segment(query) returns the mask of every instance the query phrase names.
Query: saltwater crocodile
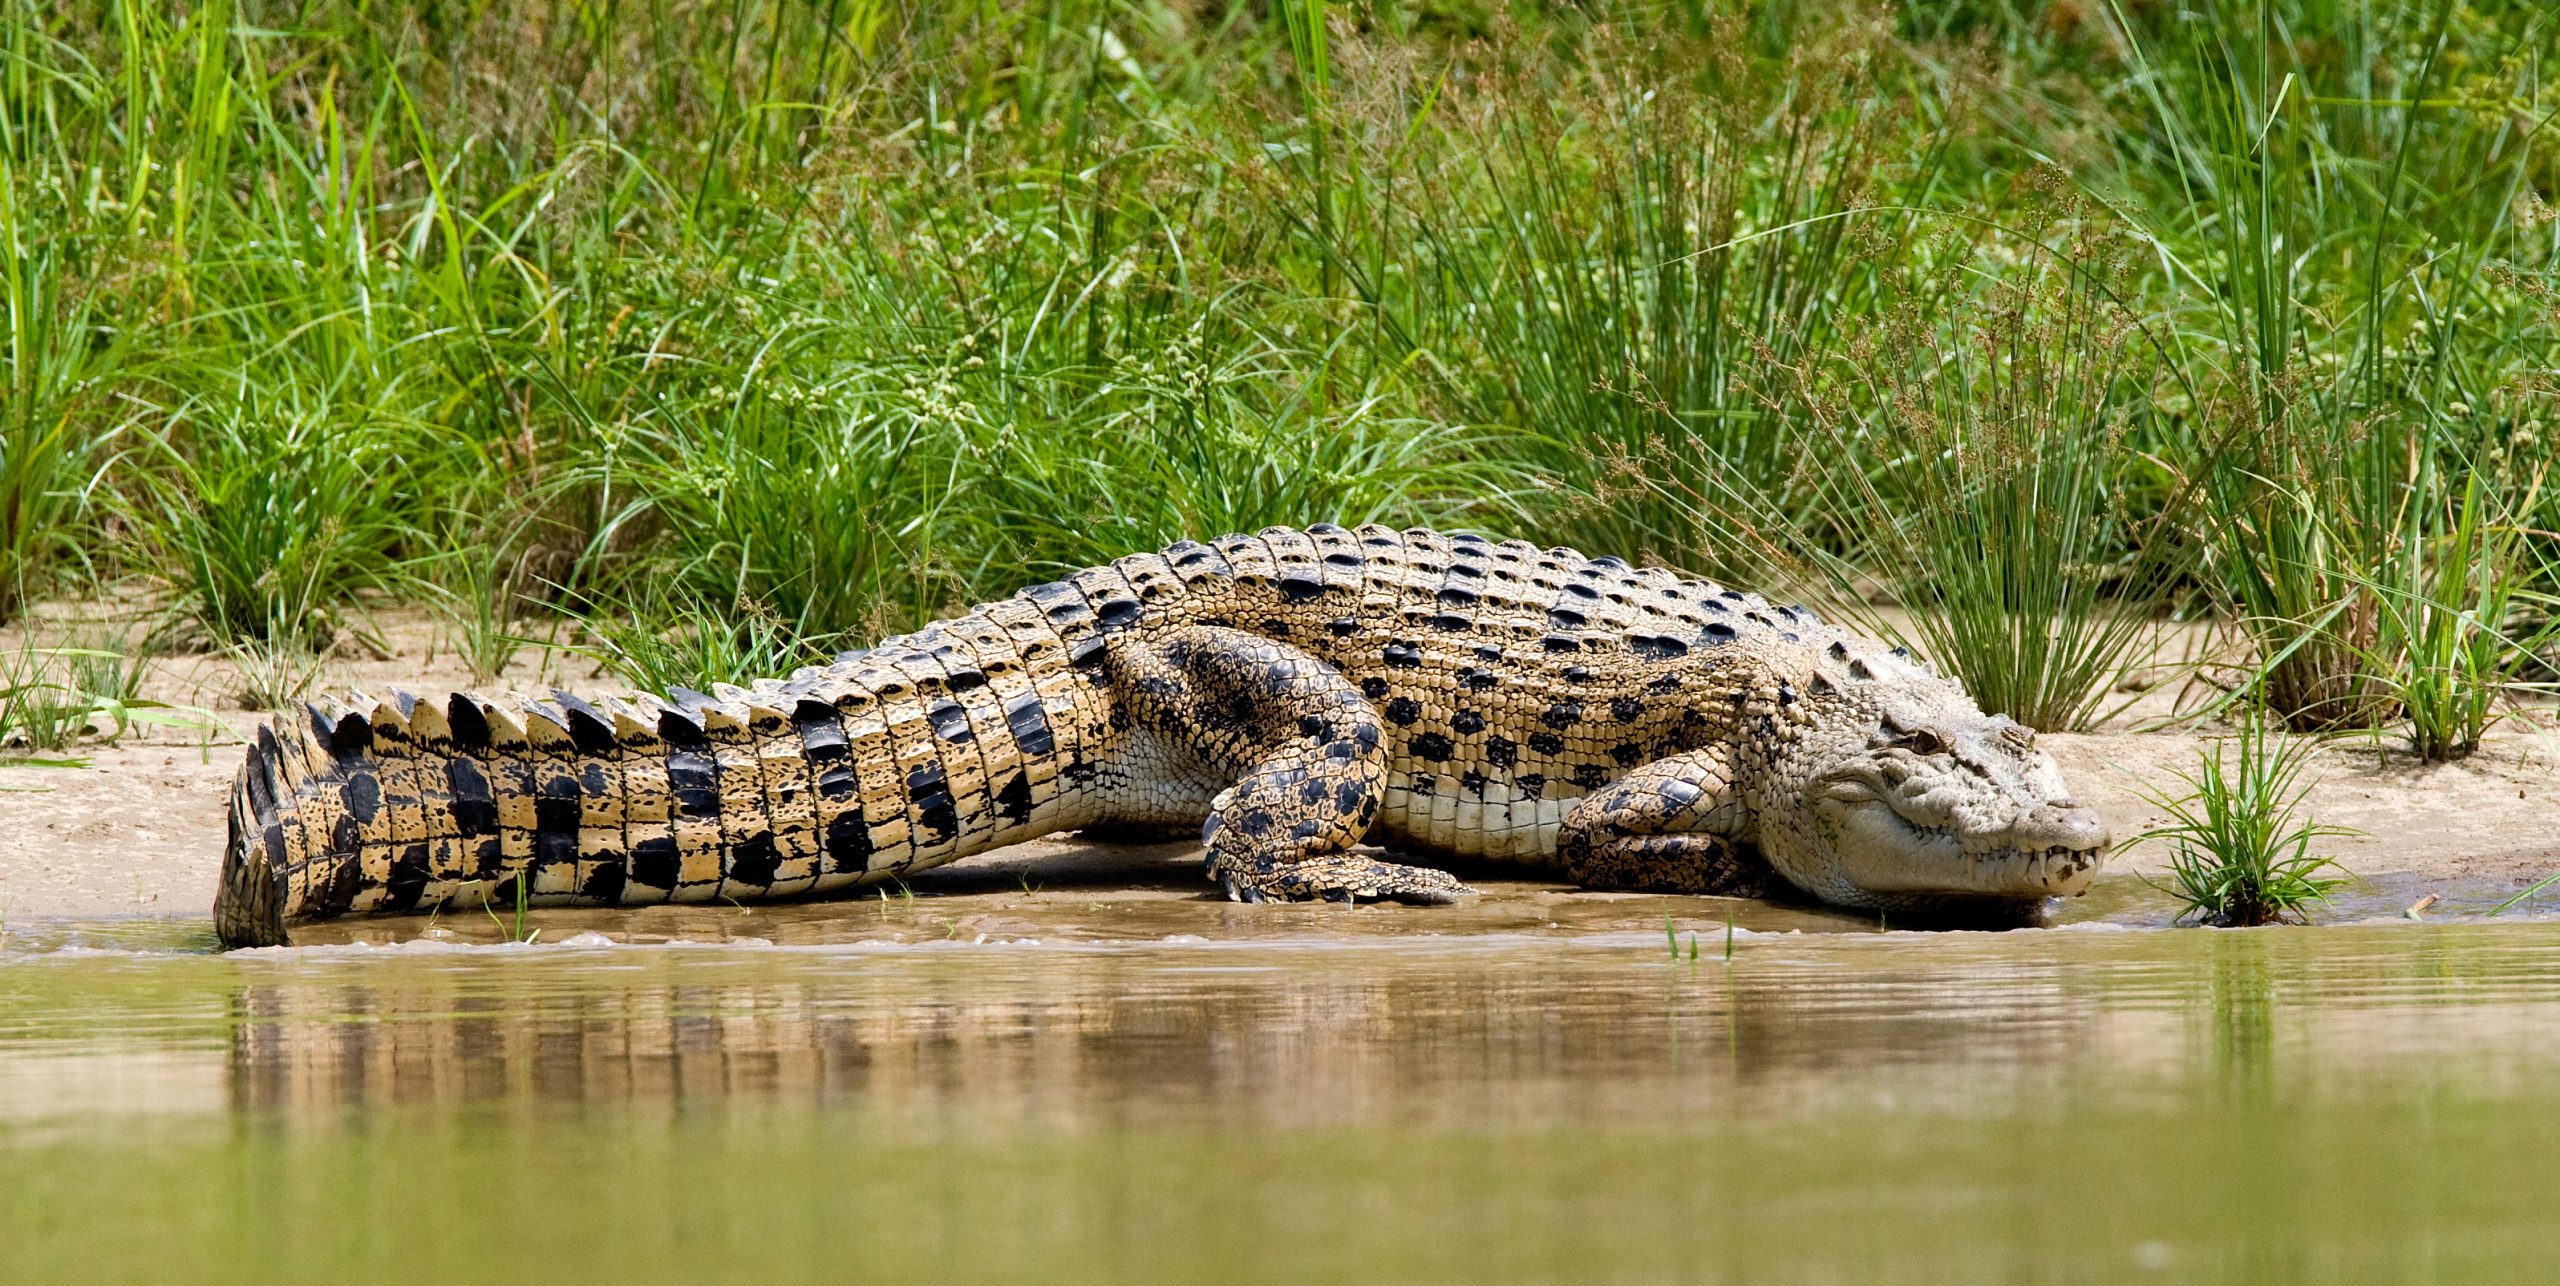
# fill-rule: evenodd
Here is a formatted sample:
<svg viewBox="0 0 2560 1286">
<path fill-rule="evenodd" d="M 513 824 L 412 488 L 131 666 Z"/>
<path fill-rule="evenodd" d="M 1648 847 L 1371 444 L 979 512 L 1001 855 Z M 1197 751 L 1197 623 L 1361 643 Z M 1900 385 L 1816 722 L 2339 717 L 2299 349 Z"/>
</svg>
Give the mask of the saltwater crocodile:
<svg viewBox="0 0 2560 1286">
<path fill-rule="evenodd" d="M 1323 525 L 1180 543 L 1070 576 L 784 679 L 622 700 L 358 699 L 260 729 L 236 782 L 215 920 L 226 945 L 282 944 L 295 921 L 495 902 L 605 904 L 790 898 L 861 887 L 1053 832 L 1190 830 L 1203 836 L 1208 874 L 1231 898 L 1444 902 L 1470 892 L 1447 870 L 1388 861 L 1359 844 L 1437 862 L 1525 862 L 1594 888 L 1753 895 L 1774 877 L 1824 901 L 1857 908 L 2024 907 L 2087 887 L 2109 841 L 2095 811 L 2073 802 L 2028 728 L 1981 712 L 1960 688 L 1900 653 L 1751 595 L 1661 569 L 1471 535 Z"/>
</svg>

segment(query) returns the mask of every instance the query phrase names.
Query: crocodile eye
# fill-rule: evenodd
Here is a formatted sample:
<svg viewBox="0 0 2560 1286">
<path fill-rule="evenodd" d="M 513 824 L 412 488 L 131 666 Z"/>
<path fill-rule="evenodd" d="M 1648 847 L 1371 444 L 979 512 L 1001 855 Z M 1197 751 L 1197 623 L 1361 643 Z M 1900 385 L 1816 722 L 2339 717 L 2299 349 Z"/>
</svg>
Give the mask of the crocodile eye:
<svg viewBox="0 0 2560 1286">
<path fill-rule="evenodd" d="M 1899 740 L 1898 744 L 1918 755 L 1926 756 L 1938 754 L 1944 749 L 1944 741 L 1934 732 L 1927 729 L 1919 729 L 1907 733 Z"/>
</svg>

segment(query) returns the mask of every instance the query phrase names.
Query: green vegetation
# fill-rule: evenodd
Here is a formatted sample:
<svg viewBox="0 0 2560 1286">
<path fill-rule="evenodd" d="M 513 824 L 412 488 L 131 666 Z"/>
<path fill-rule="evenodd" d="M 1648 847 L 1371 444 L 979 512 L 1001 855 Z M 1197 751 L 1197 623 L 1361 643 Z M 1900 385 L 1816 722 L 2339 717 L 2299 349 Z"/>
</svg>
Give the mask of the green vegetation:
<svg viewBox="0 0 2560 1286">
<path fill-rule="evenodd" d="M 382 598 L 436 609 L 474 670 L 494 674 L 530 639 L 565 639 L 652 687 L 788 668 L 1048 573 L 1189 535 L 1316 520 L 1450 524 L 1668 561 L 1792 591 L 1912 644 L 1984 698 L 2039 728 L 2085 727 L 2165 616 L 2214 614 L 2238 626 L 2257 659 L 2244 695 L 2298 730 L 2395 729 L 2426 759 L 2465 755 L 2517 685 L 2548 674 L 2555 280 L 2559 24 L 2541 6 L 2474 0 L 1660 4 L 1277 0 L 1264 7 L 1077 0 L 1034 6 L 688 0 L 501 6 L 0 1 L 1 614 L 36 596 L 140 592 L 166 609 L 161 646 L 230 650 L 260 702 L 290 701 Z"/>
<path fill-rule="evenodd" d="M 67 753 L 85 737 L 102 737 L 111 741 L 140 724 L 156 724 L 210 733 L 216 724 L 208 712 L 171 706 L 141 696 L 142 668 L 135 649 L 114 638 L 96 637 L 86 645 L 40 647 L 24 636 L 15 647 L 0 648 L 0 764 L 77 765 L 86 761 Z"/>
<path fill-rule="evenodd" d="M 2316 743 L 2270 732 L 2270 719 L 2256 712 L 2239 721 L 2227 745 L 2209 743 L 2200 751 L 2197 771 L 2178 775 L 2191 789 L 2183 798 L 2146 792 L 2145 799 L 2170 814 L 2172 822 L 2134 838 L 2168 840 L 2172 847 L 2166 890 L 2182 900 L 2187 918 L 2225 927 L 2246 927 L 2301 920 L 2308 907 L 2348 881 L 2335 862 L 2310 850 L 2320 838 L 2356 834 L 2351 829 L 2300 821 L 2300 806 L 2311 785 L 2301 775 L 2317 749 Z"/>
</svg>

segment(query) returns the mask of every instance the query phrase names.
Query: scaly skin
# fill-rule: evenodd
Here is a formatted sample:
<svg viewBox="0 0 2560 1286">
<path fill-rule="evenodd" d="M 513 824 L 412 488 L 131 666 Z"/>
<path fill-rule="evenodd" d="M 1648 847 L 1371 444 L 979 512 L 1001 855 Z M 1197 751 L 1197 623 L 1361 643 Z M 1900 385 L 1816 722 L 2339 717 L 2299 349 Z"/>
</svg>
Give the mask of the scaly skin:
<svg viewBox="0 0 2560 1286">
<path fill-rule="evenodd" d="M 1203 828 L 1209 872 L 1233 898 L 1443 901 L 1469 892 L 1447 872 L 1354 853 L 1363 841 L 1427 860 L 1494 859 L 1554 869 L 1589 887 L 1754 894 L 1775 877 L 1828 902 L 1861 908 L 2024 907 L 2086 888 L 2109 842 L 2096 814 L 2073 803 L 2027 729 L 1980 712 L 1956 686 L 1891 652 L 1788 608 L 1667 571 L 1464 535 L 1323 526 L 1181 544 L 1071 576 L 778 682 L 592 705 L 571 696 L 514 707 L 466 695 L 307 712 L 299 724 L 261 730 L 238 779 L 215 920 L 226 945 L 283 944 L 294 921 L 494 902 L 612 904 L 788 898 L 861 887 L 1053 832 Z"/>
</svg>

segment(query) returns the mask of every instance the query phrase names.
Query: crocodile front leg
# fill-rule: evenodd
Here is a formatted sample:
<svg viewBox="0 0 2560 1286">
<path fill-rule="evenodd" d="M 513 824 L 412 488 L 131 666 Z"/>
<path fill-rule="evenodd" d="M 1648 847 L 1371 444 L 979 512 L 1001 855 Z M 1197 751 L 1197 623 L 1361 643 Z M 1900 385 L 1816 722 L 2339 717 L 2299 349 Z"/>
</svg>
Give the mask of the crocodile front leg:
<svg viewBox="0 0 2560 1286">
<path fill-rule="evenodd" d="M 1592 889 L 1748 897 L 1765 896 L 1771 874 L 1766 861 L 1727 834 L 1738 827 L 1741 809 L 1734 797 L 1726 752 L 1710 749 L 1648 763 L 1580 801 L 1565 817 L 1557 834 L 1557 855 L 1570 880 Z"/>
<path fill-rule="evenodd" d="M 1382 719 L 1355 687 L 1335 669 L 1297 648 L 1236 630 L 1200 626 L 1148 642 L 1115 645 L 1110 656 L 1113 680 L 1136 720 L 1186 748 L 1234 784 L 1214 798 L 1203 833 L 1209 872 L 1235 900 L 1390 900 L 1443 904 L 1473 891 L 1445 872 L 1372 860 L 1346 851 L 1366 834 L 1379 810 L 1388 763 Z"/>
</svg>

